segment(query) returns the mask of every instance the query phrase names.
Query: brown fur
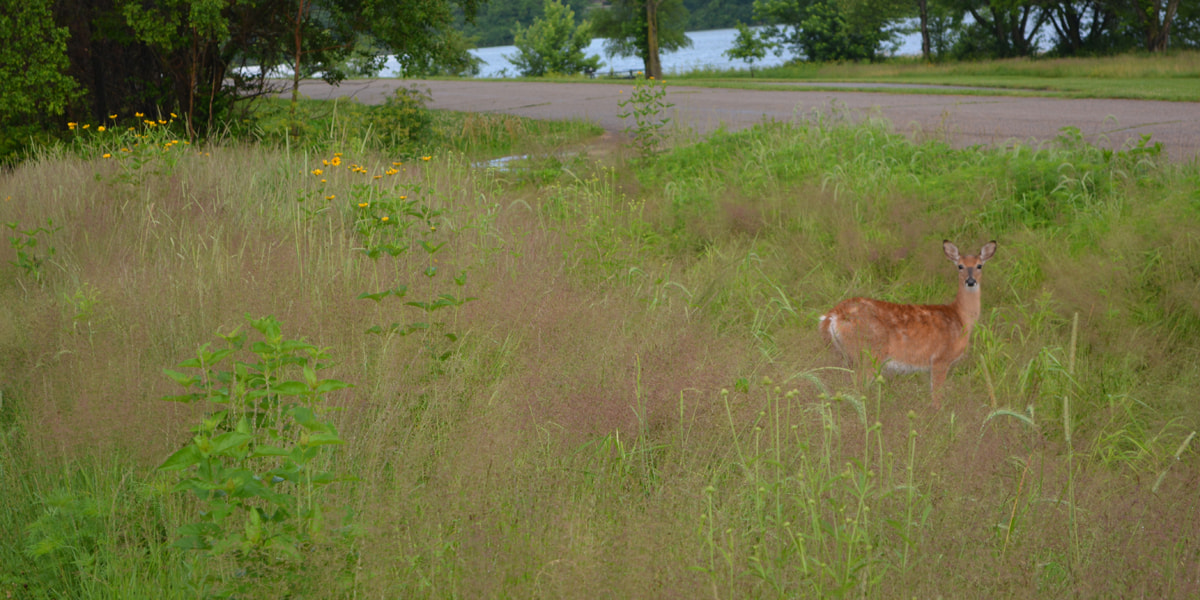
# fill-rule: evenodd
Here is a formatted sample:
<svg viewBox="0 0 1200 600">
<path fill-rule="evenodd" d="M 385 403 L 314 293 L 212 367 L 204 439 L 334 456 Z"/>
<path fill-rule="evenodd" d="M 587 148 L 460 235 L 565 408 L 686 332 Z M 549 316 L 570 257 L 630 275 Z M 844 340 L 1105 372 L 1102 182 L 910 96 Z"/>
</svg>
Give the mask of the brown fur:
<svg viewBox="0 0 1200 600">
<path fill-rule="evenodd" d="M 955 301 L 945 305 L 898 304 L 867 298 L 852 298 L 842 301 L 820 319 L 820 333 L 851 362 L 862 361 L 861 355 L 866 352 L 890 370 L 903 371 L 929 370 L 931 375 L 931 391 L 934 408 L 940 407 L 940 390 L 951 366 L 966 353 L 971 331 L 981 312 L 981 274 L 984 263 L 992 257 L 996 248 L 995 240 L 986 244 L 977 256 L 960 256 L 957 246 L 945 240 L 943 246 L 946 257 L 957 265 L 959 272 L 959 285 Z"/>
</svg>

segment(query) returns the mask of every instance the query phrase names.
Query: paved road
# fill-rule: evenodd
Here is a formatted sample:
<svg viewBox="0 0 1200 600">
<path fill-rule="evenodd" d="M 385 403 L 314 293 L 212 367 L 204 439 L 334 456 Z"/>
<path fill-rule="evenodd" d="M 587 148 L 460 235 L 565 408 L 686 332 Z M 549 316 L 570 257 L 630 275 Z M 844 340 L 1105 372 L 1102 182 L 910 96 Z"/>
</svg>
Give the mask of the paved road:
<svg viewBox="0 0 1200 600">
<path fill-rule="evenodd" d="M 1064 126 L 1078 127 L 1088 141 L 1115 148 L 1148 134 L 1163 144 L 1172 160 L 1183 161 L 1200 158 L 1200 103 L 1124 100 L 899 94 L 840 91 L 810 91 L 781 85 L 781 90 L 762 91 L 669 86 L 668 100 L 674 103 L 675 119 L 702 134 L 723 126 L 729 129 L 746 128 L 767 118 L 785 120 L 819 111 L 837 110 L 856 118 L 875 114 L 891 121 L 897 130 L 912 134 L 940 136 L 959 146 L 1053 139 Z M 302 82 L 302 93 L 313 98 L 354 97 L 367 104 L 381 103 L 398 85 L 417 85 L 432 92 L 431 107 L 461 111 L 507 113 L 542 119 L 582 118 L 594 121 L 610 132 L 620 132 L 626 125 L 617 116 L 619 99 L 627 97 L 633 84 L 539 83 L 508 81 L 430 81 L 378 79 L 347 81 L 334 88 L 319 80 Z"/>
</svg>

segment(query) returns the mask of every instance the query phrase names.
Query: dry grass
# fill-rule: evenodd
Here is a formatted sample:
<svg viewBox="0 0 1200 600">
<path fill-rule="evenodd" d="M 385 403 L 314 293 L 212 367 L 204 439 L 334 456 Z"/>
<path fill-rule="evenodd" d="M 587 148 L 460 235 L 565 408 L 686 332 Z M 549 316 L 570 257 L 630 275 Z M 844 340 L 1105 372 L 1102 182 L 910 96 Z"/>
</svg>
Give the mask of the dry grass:
<svg viewBox="0 0 1200 600">
<path fill-rule="evenodd" d="M 64 226 L 41 239 L 42 284 L 10 264 L 16 251 L 0 250 L 0 453 L 5 474 L 25 490 L 0 502 L 4 593 L 47 592 L 35 563 L 17 551 L 55 489 L 101 500 L 106 536 L 100 574 L 76 583 L 134 581 L 93 594 L 117 596 L 135 588 L 188 597 L 187 554 L 163 547 L 191 506 L 150 468 L 187 440 L 200 410 L 158 400 L 176 389 L 161 373 L 252 316 L 276 315 L 287 334 L 331 349 L 330 376 L 356 385 L 329 396 L 345 441 L 329 467 L 359 479 L 335 486 L 330 521 L 358 524 L 352 546 L 314 558 L 305 576 L 321 597 L 484 597 L 1105 596 L 1190 597 L 1200 592 L 1194 504 L 1198 481 L 1194 448 L 1179 445 L 1200 420 L 1189 400 L 1200 372 L 1188 336 L 1196 332 L 1194 215 L 1186 191 L 1197 176 L 1180 165 L 1140 171 L 1071 204 L 1037 182 L 1060 158 L 1107 178 L 1093 155 L 1042 155 L 1032 167 L 1002 152 L 993 159 L 926 144 L 928 163 L 911 159 L 911 147 L 874 125 L 815 124 L 796 130 L 778 125 L 678 149 L 647 166 L 577 162 L 553 175 L 484 171 L 453 155 L 411 164 L 392 178 L 370 179 L 391 165 L 385 157 L 346 157 L 368 166 L 367 176 L 329 169 L 324 186 L 311 172 L 326 158 L 250 147 L 212 148 L 136 185 L 96 181 L 117 172 L 107 161 L 51 156 L 0 176 L 0 221 Z M 814 316 L 842 297 L 861 293 L 909 301 L 945 301 L 954 294 L 939 239 L 982 240 L 992 232 L 1000 239 L 971 355 L 951 373 L 944 411 L 930 410 L 927 380 L 917 375 L 857 391 L 816 335 Z M 411 231 L 445 250 L 369 260 L 357 232 L 356 185 L 405 191 L 443 214 Z M 430 314 L 431 327 L 405 336 L 365 334 L 371 326 L 426 318 L 400 300 L 354 298 L 403 284 L 411 301 L 449 293 L 479 299 Z M 1023 202 L 1041 193 L 1069 208 L 1059 224 L 1006 221 L 1004 189 Z M 995 194 L 987 213 L 961 208 L 983 190 Z M 1070 343 L 1074 313 L 1081 314 L 1076 346 Z M 162 568 L 135 570 L 148 554 Z"/>
</svg>

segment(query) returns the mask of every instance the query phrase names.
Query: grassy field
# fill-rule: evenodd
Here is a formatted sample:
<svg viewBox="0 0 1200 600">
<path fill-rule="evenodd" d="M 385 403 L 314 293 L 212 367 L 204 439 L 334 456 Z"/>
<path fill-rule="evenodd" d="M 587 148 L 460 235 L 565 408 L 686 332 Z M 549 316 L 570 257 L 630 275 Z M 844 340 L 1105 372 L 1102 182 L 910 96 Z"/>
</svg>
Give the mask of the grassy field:
<svg viewBox="0 0 1200 600">
<path fill-rule="evenodd" d="M 838 83 L 841 87 L 828 89 L 846 90 L 846 83 L 895 83 L 988 88 L 984 90 L 952 89 L 941 93 L 976 94 L 1029 95 L 1080 98 L 1116 98 L 1200 102 L 1200 51 L 1181 51 L 1163 55 L 1133 54 L 1095 58 L 1015 59 L 964 62 L 952 61 L 928 64 L 916 59 L 899 58 L 873 63 L 802 63 L 770 68 L 755 68 L 752 77 L 749 71 L 721 72 L 700 71 L 669 77 L 696 85 L 777 89 L 779 84 L 794 81 L 805 82 L 805 89 L 820 89 L 820 82 Z M 859 91 L 879 91 L 865 84 Z M 905 93 L 902 89 L 887 89 L 887 93 Z M 936 90 L 922 89 L 918 93 L 940 93 Z"/>
<path fill-rule="evenodd" d="M 956 150 L 934 138 L 915 144 L 878 121 L 856 124 L 815 116 L 685 143 L 648 159 L 621 147 L 589 146 L 587 125 L 544 126 L 508 117 L 438 117 L 444 136 L 473 143 L 397 156 L 374 151 L 370 132 L 332 117 L 319 143 L 182 145 L 160 130 L 111 140 L 89 129 L 74 150 L 51 151 L 0 175 L 0 220 L 9 243 L 0 255 L 0 596 L 16 598 L 298 598 L 1195 597 L 1200 591 L 1198 440 L 1200 372 L 1200 164 L 1171 164 L 1152 149 L 1096 150 L 1068 133 L 1046 147 Z M 953 298 L 953 268 L 941 254 L 943 237 L 974 253 L 988 239 L 1000 242 L 984 283 L 983 310 L 969 354 L 951 374 L 941 411 L 932 410 L 925 375 L 890 378 L 857 387 L 816 331 L 816 317 L 847 295 L 939 303 Z M 503 169 L 480 166 L 499 151 L 529 155 Z"/>
</svg>

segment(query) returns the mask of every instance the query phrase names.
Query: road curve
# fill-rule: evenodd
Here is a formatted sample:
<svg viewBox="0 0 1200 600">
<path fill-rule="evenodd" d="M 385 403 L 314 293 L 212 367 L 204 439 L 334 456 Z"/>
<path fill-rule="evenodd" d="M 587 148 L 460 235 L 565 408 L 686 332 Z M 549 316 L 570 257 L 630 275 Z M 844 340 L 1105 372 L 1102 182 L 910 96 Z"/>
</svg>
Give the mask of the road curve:
<svg viewBox="0 0 1200 600">
<path fill-rule="evenodd" d="M 1014 141 L 1032 143 L 1055 138 L 1063 127 L 1077 127 L 1088 141 L 1109 148 L 1119 148 L 1149 134 L 1152 142 L 1162 143 L 1172 161 L 1188 161 L 1200 158 L 1200 103 L 1138 100 L 900 94 L 877 92 L 810 91 L 782 85 L 779 90 L 748 90 L 669 86 L 668 98 L 675 121 L 702 134 L 723 127 L 733 130 L 748 127 L 767 119 L 788 120 L 818 111 L 838 111 L 855 119 L 873 115 L 889 120 L 898 131 L 916 135 L 937 136 L 959 146 L 1008 144 Z M 432 93 L 431 108 L 473 112 L 499 112 L 541 119 L 581 118 L 594 121 L 608 131 L 619 132 L 627 125 L 617 116 L 619 100 L 628 96 L 633 83 L 622 85 L 586 83 L 553 83 L 506 81 L 373 79 L 346 81 L 335 87 L 318 80 L 301 82 L 301 93 L 310 98 L 352 97 L 367 104 L 381 103 L 396 87 L 416 85 Z"/>
</svg>

